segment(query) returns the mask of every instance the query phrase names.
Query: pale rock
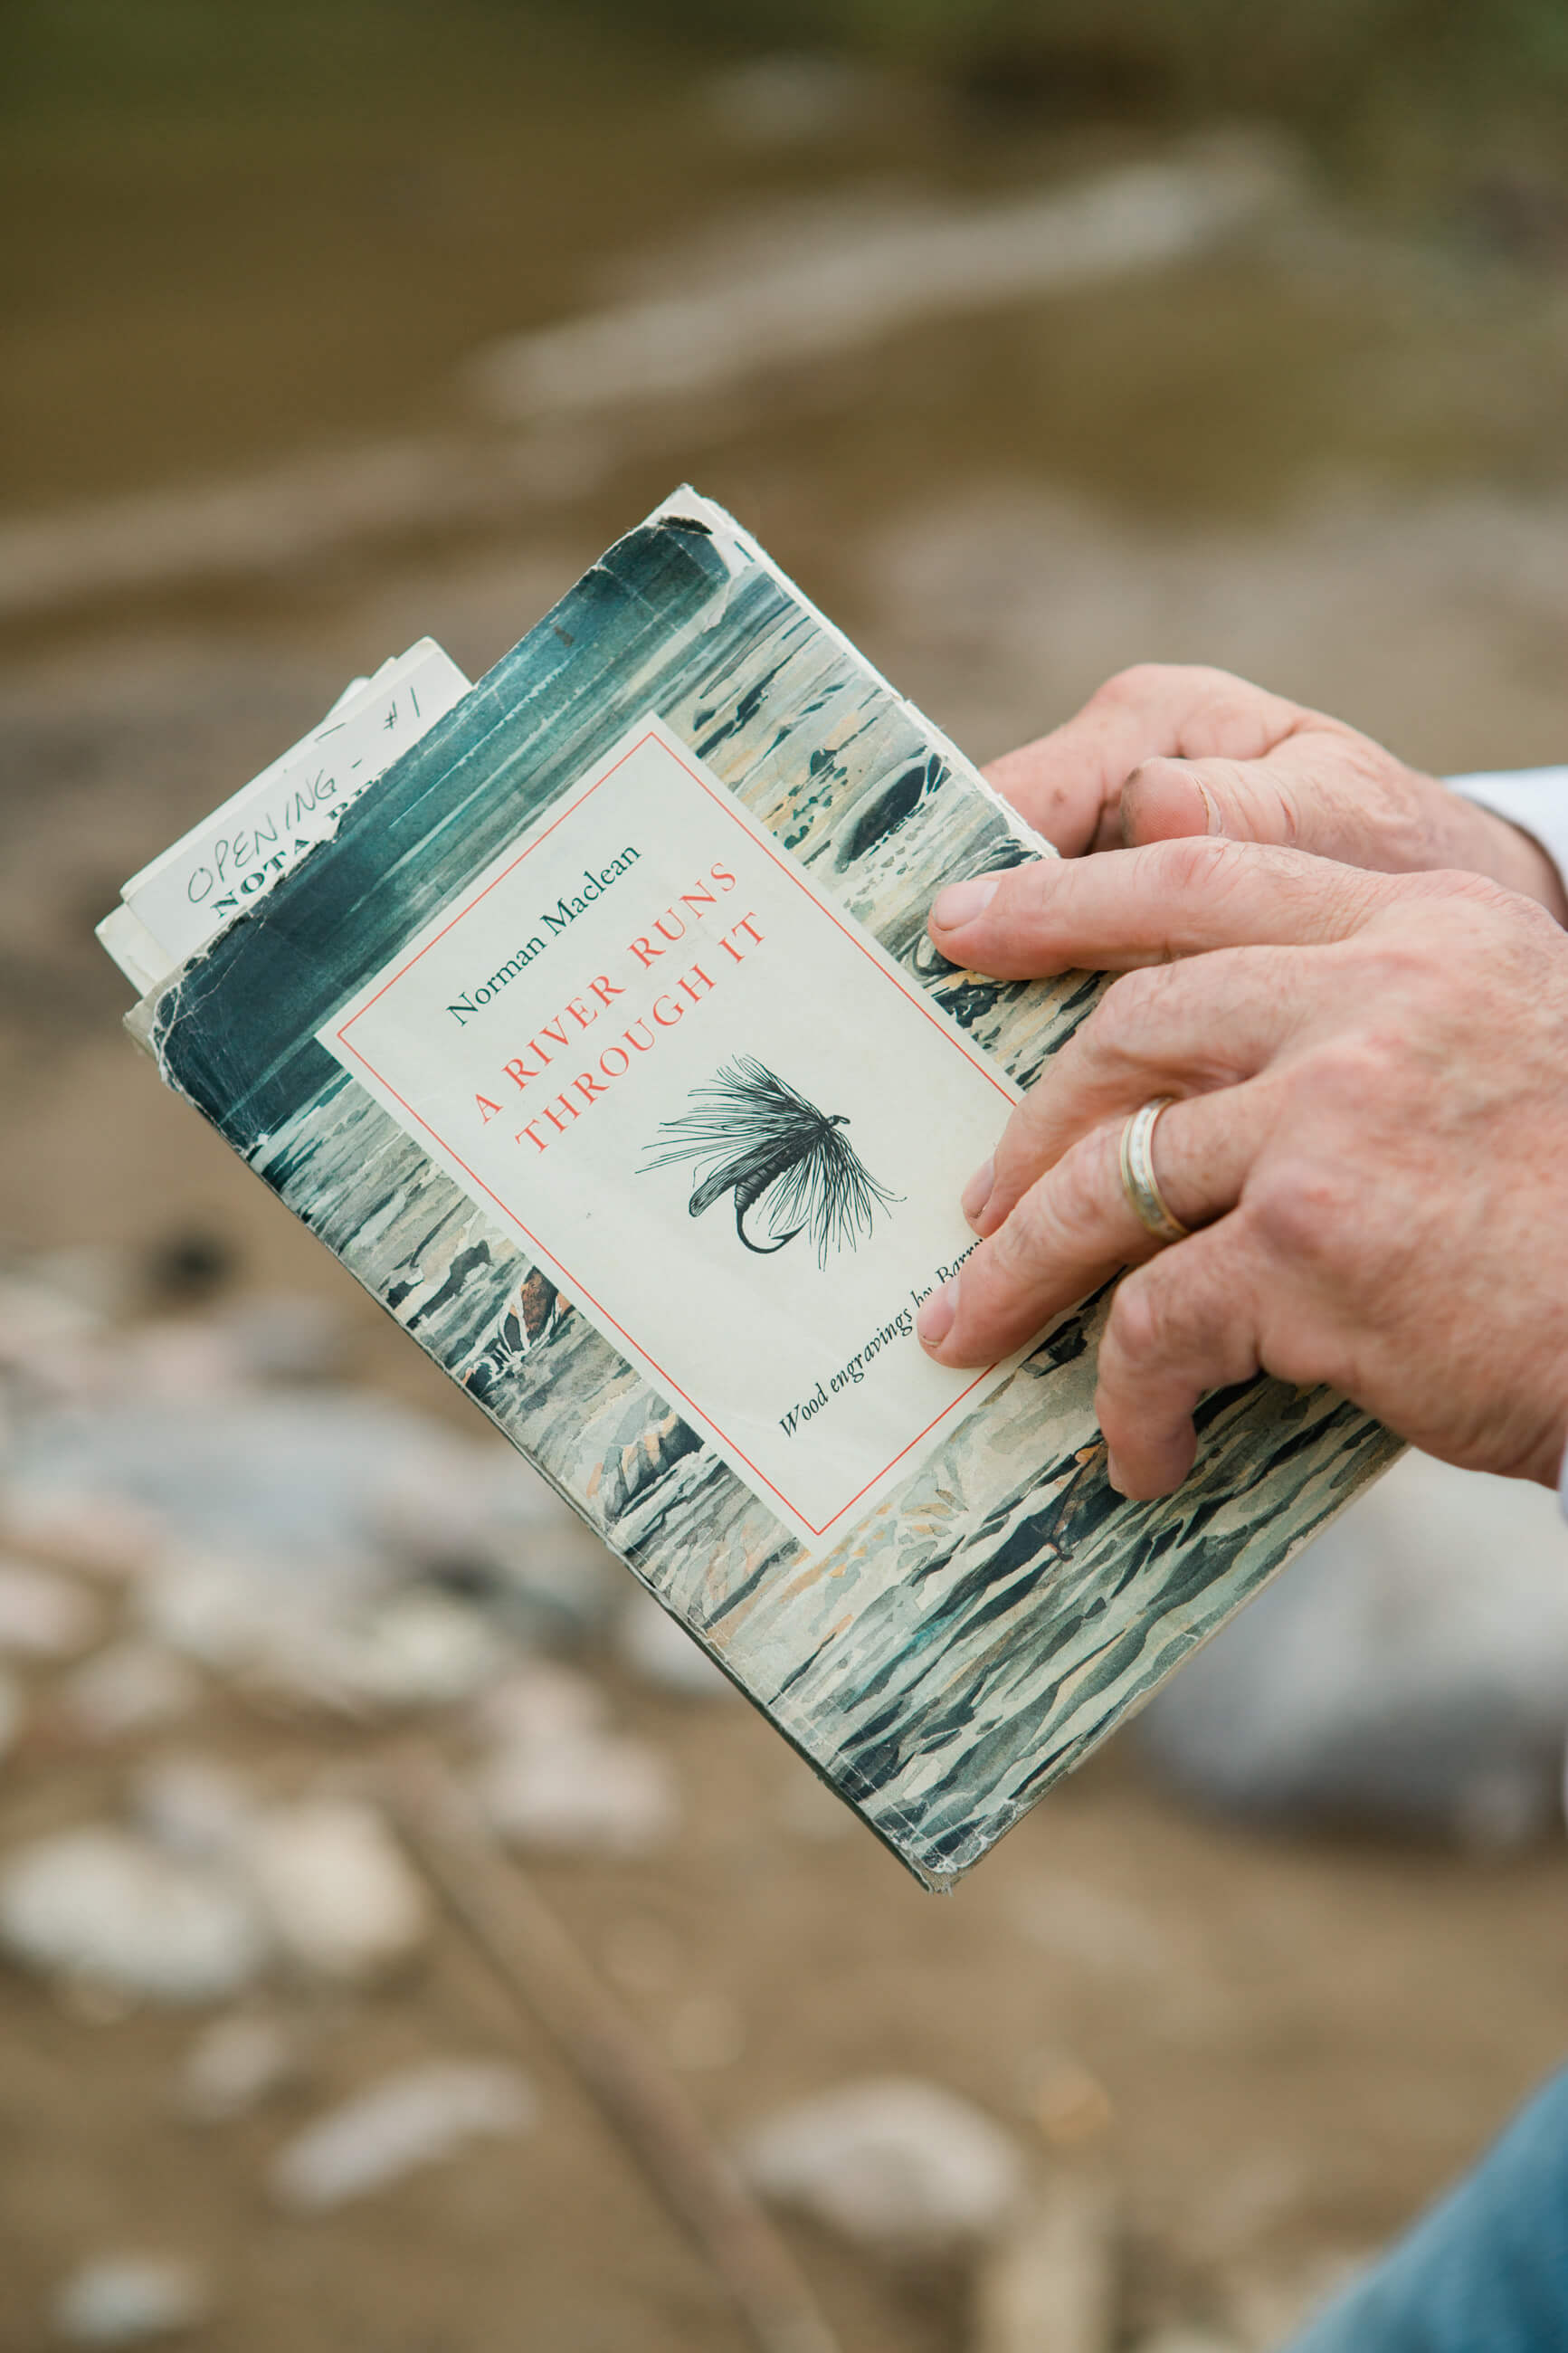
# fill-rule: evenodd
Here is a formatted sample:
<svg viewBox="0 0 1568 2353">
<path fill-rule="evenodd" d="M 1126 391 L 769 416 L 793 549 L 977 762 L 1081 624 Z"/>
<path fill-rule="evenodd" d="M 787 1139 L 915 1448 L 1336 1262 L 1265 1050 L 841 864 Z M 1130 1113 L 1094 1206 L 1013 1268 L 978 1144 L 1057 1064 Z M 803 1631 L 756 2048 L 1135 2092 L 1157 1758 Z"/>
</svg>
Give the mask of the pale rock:
<svg viewBox="0 0 1568 2353">
<path fill-rule="evenodd" d="M 29 1264 L 33 1279 L 91 1320 L 89 1329 L 112 1324 L 124 1318 L 135 1306 L 140 1275 L 135 1254 L 126 1247 L 101 1243 L 67 1245 L 34 1254 Z"/>
<path fill-rule="evenodd" d="M 395 1596 L 357 1627 L 336 1633 L 326 1652 L 328 1666 L 348 1697 L 371 1705 L 402 1709 L 441 1705 L 472 1697 L 502 1673 L 513 1654 L 510 1647 L 475 1612 L 435 1592 L 416 1590 Z"/>
<path fill-rule="evenodd" d="M 1237 1815 L 1289 1824 L 1345 1820 L 1443 1834 L 1464 1845 L 1503 1852 L 1562 1831 L 1559 1790 L 1568 1704 L 1568 1542 L 1554 1496 L 1527 1482 L 1462 1471 L 1409 1452 L 1155 1694 L 1136 1729 L 1144 1755 L 1173 1786 Z"/>
<path fill-rule="evenodd" d="M 93 1339 L 102 1328 L 103 1318 L 87 1301 L 71 1296 L 67 1286 L 38 1278 L 37 1271 L 13 1265 L 0 1270 L 0 1364 L 26 1371 L 40 1361 L 47 1362 L 60 1348 Z"/>
<path fill-rule="evenodd" d="M 364 1600 L 396 1580 L 385 1519 L 389 1493 L 424 1468 L 454 1484 L 488 1451 L 385 1398 L 331 1383 L 295 1390 L 253 1388 L 192 1397 L 179 1405 L 121 1400 L 42 1425 L 18 1458 L 17 1481 L 28 1493 L 132 1500 L 158 1516 L 172 1548 L 247 1570 L 274 1613 L 301 1611 L 321 1619 L 348 1599 Z"/>
<path fill-rule="evenodd" d="M 66 1659 L 85 1648 L 97 1631 L 98 1613 L 88 1595 L 59 1572 L 0 1556 L 0 1652 L 45 1660 Z"/>
<path fill-rule="evenodd" d="M 488 1555 L 496 1530 L 504 1527 L 515 1535 L 541 1535 L 555 1528 L 579 1528 L 583 1524 L 538 1472 L 509 1447 L 499 1449 L 480 1442 L 442 1455 L 421 1451 L 389 1468 L 377 1507 L 377 1523 L 387 1539 L 412 1559 L 426 1565 Z"/>
<path fill-rule="evenodd" d="M 129 2252 L 100 2254 L 81 2263 L 62 2284 L 54 2299 L 51 2316 L 55 2332 L 69 2343 L 94 2346 L 135 2345 L 188 2330 L 207 2317 L 212 2301 L 204 2274 L 194 2263 L 169 2254 Z"/>
<path fill-rule="evenodd" d="M 665 1758 L 643 1742 L 609 1731 L 604 1694 L 586 1677 L 553 1664 L 530 1660 L 510 1675 L 482 1702 L 476 1719 L 492 1745 L 477 1783 L 481 1802 L 498 1831 L 511 1841 L 547 1852 L 591 1852 L 627 1858 L 653 1852 L 671 1836 L 679 1816 L 674 1781 Z"/>
<path fill-rule="evenodd" d="M 489 1514 L 482 1494 L 474 1500 L 468 1539 L 458 1542 L 450 1525 L 417 1543 L 406 1517 L 396 1527 L 395 1545 L 414 1567 L 446 1588 L 474 1601 L 506 1631 L 528 1647 L 552 1651 L 573 1648 L 598 1630 L 611 1616 L 626 1587 L 625 1571 L 593 1530 L 576 1519 L 542 1524 Z"/>
<path fill-rule="evenodd" d="M 110 1647 L 78 1668 L 59 1687 L 59 1699 L 66 1715 L 79 1731 L 94 1741 L 107 1742 L 165 1726 L 191 1712 L 203 1697 L 203 1683 L 185 1662 L 153 1641 L 131 1639 Z"/>
<path fill-rule="evenodd" d="M 987 2242 L 1005 2227 L 1016 2208 L 1025 2175 L 1022 2158 L 1015 2140 L 981 2111 L 941 2087 L 911 2077 L 864 2080 L 787 2107 L 759 2123 L 743 2137 L 739 2155 L 747 2178 L 765 2196 L 807 2213 L 854 2243 L 895 2259 L 946 2258 Z"/>
<path fill-rule="evenodd" d="M 480 1774 L 480 1799 L 496 1830 L 507 1840 L 541 1852 L 599 1853 L 627 1860 L 654 1852 L 672 1838 L 679 1817 L 672 1774 L 664 1757 L 645 1743 L 624 1735 L 600 1734 L 550 1744 L 521 1743 L 500 1751 Z"/>
<path fill-rule="evenodd" d="M 305 2048 L 299 2031 L 275 2016 L 243 2013 L 218 2019 L 199 2034 L 186 2054 L 178 2080 L 177 2105 L 191 2122 L 212 2125 L 233 2121 L 252 2113 L 278 2091 L 299 2080 L 305 2070 Z"/>
<path fill-rule="evenodd" d="M 246 1892 L 218 1872 L 164 1853 L 144 1840 L 107 1827 L 88 1827 L 49 1837 L 14 1852 L 0 1865 L 0 1941 L 15 1958 L 47 1975 L 98 1985 L 124 1995 L 174 2003 L 197 2002 L 233 1996 L 258 1977 L 269 1958 L 267 1932 Z"/>
<path fill-rule="evenodd" d="M 492 1450 L 481 1476 L 467 1473 L 462 1496 L 432 1499 L 423 1509 L 398 1498 L 398 1541 L 428 1568 L 478 1567 L 491 1584 L 494 1605 L 505 1621 L 526 1640 L 551 1646 L 580 1641 L 609 1618 L 626 1588 L 625 1571 L 600 1538 L 543 1478 L 509 1446 Z"/>
<path fill-rule="evenodd" d="M 191 1405 L 203 1409 L 243 1395 L 249 1373 L 237 1337 L 214 1319 L 180 1316 L 145 1323 L 121 1336 L 119 1348 L 123 1392 L 139 1406 L 152 1404 L 174 1412 Z"/>
<path fill-rule="evenodd" d="M 295 1965 L 320 1976 L 350 1984 L 374 1979 L 406 1961 L 424 1943 L 431 1922 L 425 1891 L 380 1814 L 369 1806 L 346 1799 L 320 1799 L 269 1810 L 249 1828 L 243 1852 L 247 1875 L 279 1947 Z"/>
<path fill-rule="evenodd" d="M 609 1711 L 603 1693 L 586 1675 L 552 1662 L 527 1658 L 483 1697 L 474 1715 L 479 1732 L 497 1746 L 551 1746 L 565 1740 L 590 1737 L 606 1727 Z"/>
<path fill-rule="evenodd" d="M 263 1381 L 310 1381 L 326 1378 L 340 1370 L 345 1338 L 344 1317 L 332 1303 L 307 1294 L 274 1293 L 237 1302 L 224 1310 L 220 1321 L 247 1376 Z"/>
<path fill-rule="evenodd" d="M 574 1517 L 570 1525 L 559 1521 L 544 1525 L 512 1526 L 502 1517 L 487 1533 L 484 1555 L 495 1565 L 511 1619 L 523 1637 L 547 1645 L 579 1641 L 598 1630 L 611 1615 L 625 1588 L 623 1567 L 590 1527 Z"/>
<path fill-rule="evenodd" d="M 192 1755 L 171 1755 L 150 1761 L 133 1777 L 130 1792 L 131 1808 L 137 1823 L 159 1846 L 173 1853 L 200 1860 L 229 1861 L 241 1852 L 255 1822 L 258 1802 L 243 1777 L 227 1765 Z"/>
<path fill-rule="evenodd" d="M 440 1704 L 472 1696 L 502 1672 L 512 1652 L 503 1640 L 476 1614 L 436 1592 L 404 1591 L 381 1600 L 332 1590 L 330 1579 L 309 1601 L 290 1591 L 282 1609 L 279 1582 L 243 1557 L 188 1553 L 173 1555 L 147 1582 L 142 1594 L 142 1620 L 157 1639 L 202 1663 L 313 1704 L 349 1712 Z"/>
<path fill-rule="evenodd" d="M 279 1617 L 279 1598 L 247 1561 L 181 1549 L 171 1553 L 147 1579 L 140 1599 L 143 1625 L 153 1640 L 206 1666 L 230 1672 L 253 1663 L 258 1654 L 299 1639 L 299 1620 L 290 1613 Z"/>
<path fill-rule="evenodd" d="M 12 1490 L 0 1504 L 0 1534 L 16 1551 L 116 1582 L 140 1576 L 158 1560 L 166 1541 L 166 1529 L 158 1513 L 124 1494 L 79 1491 L 76 1487 L 23 1486 Z"/>
<path fill-rule="evenodd" d="M 616 1645 L 622 1660 L 643 1682 L 683 1697 L 724 1699 L 737 1696 L 734 1684 L 679 1622 L 662 1608 L 652 1595 L 637 1588 L 623 1605 L 616 1623 Z"/>
<path fill-rule="evenodd" d="M 74 1497 L 77 1513 L 131 1498 L 163 1529 L 143 1598 L 147 1630 L 191 1657 L 331 1704 L 421 1704 L 472 1691 L 498 1663 L 476 1628 L 485 1612 L 520 1632 L 581 1636 L 620 1587 L 603 1545 L 510 1448 L 462 1437 L 384 1398 L 331 1381 L 292 1389 L 221 1378 L 216 1365 L 178 1404 L 119 1395 L 39 1420 L 16 1451 L 14 1479 L 35 1514 L 39 1498 Z M 446 1579 L 446 1590 L 381 1623 L 388 1600 L 417 1580 Z M 195 1345 L 165 1328 L 159 1346 Z M 215 1324 L 219 1351 L 239 1345 Z"/>
<path fill-rule="evenodd" d="M 279 2203 L 300 2211 L 325 2211 L 381 2189 L 416 2169 L 439 2162 L 472 2137 L 526 2134 L 537 2122 L 538 2102 L 529 2081 L 514 2067 L 500 2063 L 447 2061 L 425 2063 L 401 2071 L 321 2116 L 282 2149 L 271 2168 L 270 2186 Z"/>
</svg>

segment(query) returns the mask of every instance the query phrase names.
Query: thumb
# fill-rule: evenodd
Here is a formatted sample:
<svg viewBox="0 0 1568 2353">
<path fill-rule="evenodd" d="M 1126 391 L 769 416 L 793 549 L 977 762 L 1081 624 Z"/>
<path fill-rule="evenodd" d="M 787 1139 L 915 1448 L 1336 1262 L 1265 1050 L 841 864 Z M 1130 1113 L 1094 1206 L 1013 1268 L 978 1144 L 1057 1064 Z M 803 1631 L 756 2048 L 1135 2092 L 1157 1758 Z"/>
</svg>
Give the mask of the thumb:
<svg viewBox="0 0 1568 2353">
<path fill-rule="evenodd" d="M 1130 849 L 1179 838 L 1207 836 L 1295 848 L 1324 854 L 1335 854 L 1329 837 L 1342 832 L 1342 812 L 1329 809 L 1269 759 L 1250 762 L 1214 758 L 1189 760 L 1160 756 L 1142 763 L 1123 783 L 1120 803 L 1122 841 Z"/>
</svg>

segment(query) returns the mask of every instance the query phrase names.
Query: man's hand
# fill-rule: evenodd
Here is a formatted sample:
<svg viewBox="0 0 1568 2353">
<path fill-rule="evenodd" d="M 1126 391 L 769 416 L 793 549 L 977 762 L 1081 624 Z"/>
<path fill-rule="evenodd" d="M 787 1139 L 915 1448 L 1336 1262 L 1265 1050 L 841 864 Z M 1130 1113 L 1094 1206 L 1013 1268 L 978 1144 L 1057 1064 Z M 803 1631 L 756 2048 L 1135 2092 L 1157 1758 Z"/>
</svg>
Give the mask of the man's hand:
<svg viewBox="0 0 1568 2353">
<path fill-rule="evenodd" d="M 1384 873 L 1462 868 L 1538 899 L 1561 922 L 1568 922 L 1568 906 L 1555 866 L 1530 835 L 1405 765 L 1357 731 L 1215 669 L 1145 665 L 1114 676 L 1066 725 L 994 763 L 985 773 L 1006 799 L 1066 856 L 1194 836 L 1275 843 Z"/>
<path fill-rule="evenodd" d="M 1568 1422 L 1568 938 L 1536 907 L 1468 874 L 1387 877 L 1279 848 L 1205 839 L 1175 841 L 1076 863 L 1042 862 L 950 888 L 932 909 L 931 939 L 952 962 L 1005 977 L 1087 966 L 1126 970 L 1016 1112 L 994 1158 L 964 1197 L 981 1247 L 921 1314 L 921 1339 L 939 1362 L 962 1366 L 995 1360 L 1124 1266 L 1100 1350 L 1098 1410 L 1117 1486 L 1133 1497 L 1170 1493 L 1192 1465 L 1194 1408 L 1205 1393 L 1264 1369 L 1294 1383 L 1331 1383 L 1425 1450 L 1456 1463 L 1555 1482 Z M 1174 1095 L 1154 1134 L 1157 1183 L 1190 1237 L 1159 1249 L 1126 1203 L 1117 1157 L 1123 1122 L 1142 1103 Z"/>
</svg>

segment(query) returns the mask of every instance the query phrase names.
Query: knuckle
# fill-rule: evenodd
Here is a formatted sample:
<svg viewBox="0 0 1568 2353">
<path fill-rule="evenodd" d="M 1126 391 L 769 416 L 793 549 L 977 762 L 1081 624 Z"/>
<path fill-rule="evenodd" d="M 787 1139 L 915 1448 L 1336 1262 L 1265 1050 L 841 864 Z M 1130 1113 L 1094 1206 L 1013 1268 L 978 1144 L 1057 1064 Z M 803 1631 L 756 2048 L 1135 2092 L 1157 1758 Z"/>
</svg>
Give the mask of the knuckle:
<svg viewBox="0 0 1568 2353">
<path fill-rule="evenodd" d="M 1021 1169 L 1028 1165 L 1038 1150 L 1041 1134 L 1049 1120 L 1048 1107 L 1037 1092 L 1031 1091 L 1013 1111 L 996 1145 L 994 1160 L 995 1171 L 1006 1168 Z"/>
<path fill-rule="evenodd" d="M 1487 876 L 1464 870 L 1444 868 L 1398 878 L 1405 897 L 1462 908 L 1466 905 L 1500 910 L 1514 904 L 1514 895 Z"/>
<path fill-rule="evenodd" d="M 1298 1107 L 1308 1107 L 1318 1118 L 1333 1117 L 1344 1120 L 1354 1133 L 1363 1134 L 1372 1124 L 1382 1126 L 1390 1110 L 1405 1097 L 1417 1072 L 1412 1062 L 1409 1038 L 1405 1026 L 1384 1013 L 1306 1051 L 1291 1073 L 1291 1091 Z"/>
<path fill-rule="evenodd" d="M 1155 1285 L 1130 1276 L 1120 1284 L 1113 1299 L 1101 1345 L 1102 1363 L 1108 1353 L 1113 1363 L 1125 1367 L 1149 1364 L 1165 1354 L 1169 1333 L 1168 1319 Z"/>
<path fill-rule="evenodd" d="M 1270 1334 L 1267 1345 L 1267 1366 L 1272 1377 L 1297 1388 L 1331 1387 L 1343 1390 L 1351 1387 L 1354 1380 L 1352 1358 L 1333 1335 L 1322 1329 L 1307 1314 L 1292 1319 L 1279 1319 L 1279 1329 Z"/>
<path fill-rule="evenodd" d="M 1500 931 L 1510 938 L 1561 939 L 1557 921 L 1536 902 L 1482 874 L 1466 871 L 1442 869 L 1391 878 L 1389 887 L 1398 916 L 1418 927 L 1421 934 L 1434 943 L 1457 937 L 1474 942 L 1494 939 Z"/>
<path fill-rule="evenodd" d="M 1109 678 L 1098 691 L 1094 700 L 1117 704 L 1142 705 L 1184 674 L 1180 666 L 1152 663 L 1139 663 L 1127 666 Z"/>
<path fill-rule="evenodd" d="M 1409 1030 L 1412 1020 L 1439 1015 L 1444 1005 L 1473 1000 L 1478 963 L 1494 963 L 1496 945 L 1489 919 L 1469 905 L 1435 906 L 1428 902 L 1409 918 L 1410 910 L 1377 924 L 1332 951 L 1348 986 L 1346 996 L 1359 1028 L 1376 1033 L 1383 1029 Z"/>
<path fill-rule="evenodd" d="M 1246 1190 L 1247 1219 L 1265 1249 L 1272 1257 L 1322 1269 L 1343 1252 L 1346 1235 L 1353 1231 L 1361 1188 L 1347 1171 L 1314 1161 L 1296 1157 L 1271 1164 Z"/>
<path fill-rule="evenodd" d="M 1118 1130 L 1098 1130 L 1073 1145 L 1048 1173 L 1025 1190 L 990 1244 L 998 1274 L 1010 1282 L 1038 1278 L 1043 1271 L 1064 1261 L 1099 1263 L 1108 1253 L 1107 1211 L 1119 1180 L 1112 1164 L 1120 1143 Z"/>
<path fill-rule="evenodd" d="M 1022 1113 L 1016 1115 L 996 1147 L 994 1157 L 992 1193 L 983 1215 L 996 1238 L 1000 1237 L 1054 1155 L 1049 1124 L 1042 1113 L 1027 1120 Z"/>
<path fill-rule="evenodd" d="M 1169 994 L 1172 967 L 1153 965 L 1138 968 L 1117 978 L 1109 987 L 1081 1034 L 1086 1051 L 1100 1064 L 1121 1065 L 1142 1060 L 1147 1047 L 1150 1021 Z"/>
<path fill-rule="evenodd" d="M 1175 893 L 1209 901 L 1237 886 L 1265 852 L 1260 845 L 1235 840 L 1224 836 L 1187 836 L 1155 845 L 1150 853 L 1164 887 Z"/>
<path fill-rule="evenodd" d="M 1049 1223 L 1038 1181 L 1023 1193 L 987 1245 L 986 1256 L 992 1271 L 1000 1282 L 1013 1286 L 1034 1276 L 1049 1246 Z"/>
<path fill-rule="evenodd" d="M 1184 705 L 1239 701 L 1255 695 L 1258 691 L 1231 672 L 1211 665 L 1150 662 L 1142 662 L 1126 666 L 1105 681 L 1095 699 L 1142 706 L 1168 700 L 1178 692 Z"/>
<path fill-rule="evenodd" d="M 1073 1145 L 1055 1167 L 1050 1182 L 1050 1213 L 1068 1246 L 1089 1244 L 1102 1251 L 1107 1243 L 1107 1209 L 1120 1195 L 1119 1130 L 1110 1126 L 1097 1130 Z"/>
</svg>

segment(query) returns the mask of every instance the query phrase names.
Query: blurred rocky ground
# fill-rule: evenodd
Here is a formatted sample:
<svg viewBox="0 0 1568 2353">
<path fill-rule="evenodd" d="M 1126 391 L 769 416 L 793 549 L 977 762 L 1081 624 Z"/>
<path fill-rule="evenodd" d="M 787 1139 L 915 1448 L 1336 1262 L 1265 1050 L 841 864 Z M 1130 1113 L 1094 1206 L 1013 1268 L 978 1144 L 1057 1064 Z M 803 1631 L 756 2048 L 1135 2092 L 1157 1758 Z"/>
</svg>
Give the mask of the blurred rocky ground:
<svg viewBox="0 0 1568 2353">
<path fill-rule="evenodd" d="M 1437 771 L 1557 760 L 1568 748 L 1568 481 L 1561 459 L 1568 320 L 1556 185 L 1539 149 L 1470 160 L 1425 211 L 1363 200 L 1296 125 L 1164 122 L 1105 87 L 1058 107 L 1038 78 L 931 80 L 860 54 L 735 55 L 556 28 L 464 107 L 459 75 L 348 106 L 355 63 L 323 18 L 321 118 L 260 75 L 249 112 L 48 105 L 1 163 L 36 227 L 15 271 L 0 569 L 0 2353 L 65 2340 L 458 2353 L 506 2340 L 562 2353 L 719 2353 L 740 2340 L 710 2283 L 552 2045 L 504 2002 L 401 1843 L 385 1796 L 393 1745 L 430 1742 L 778 2214 L 850 2353 L 1008 2353 L 1043 2275 L 1071 2353 L 1257 2353 L 1458 2165 L 1561 2051 L 1568 2009 L 1558 1807 L 1568 1640 L 1551 1500 L 1408 1463 L 1181 1676 L 1132 1732 L 1046 1801 L 949 1904 L 922 1895 L 142 1062 L 118 1027 L 125 991 L 90 934 L 124 878 L 318 718 L 346 679 L 427 631 L 475 676 L 681 476 L 730 504 L 896 681 L 981 759 L 1061 719 L 1112 668 L 1147 658 L 1224 662 L 1350 718 Z"/>
<path fill-rule="evenodd" d="M 183 1251 L 14 1251 L 0 1271 L 0 2042 L 7 2346 L 191 2338 L 230 2346 L 483 2346 L 504 2329 L 540 2345 L 728 2348 L 736 2326 L 632 2158 L 536 2020 L 508 2003 L 399 1835 L 395 1755 L 412 1737 L 435 1747 L 500 1842 L 525 1863 L 585 1958 L 780 2216 L 847 2347 L 1009 2353 L 1045 2316 L 1074 2349 L 1187 2345 L 1257 2353 L 1371 2245 L 1554 2055 L 1561 2032 L 1563 1858 L 1549 1817 L 1565 1639 L 1537 1524 L 1399 1471 L 1149 1711 L 1140 1766 L 1125 1740 L 1051 1798 L 947 1904 L 921 1893 L 501 1442 L 349 1377 L 353 1325 L 330 1294 L 251 1287 L 194 1241 Z M 1279 1836 L 1325 1820 L 1336 1840 Z"/>
</svg>

